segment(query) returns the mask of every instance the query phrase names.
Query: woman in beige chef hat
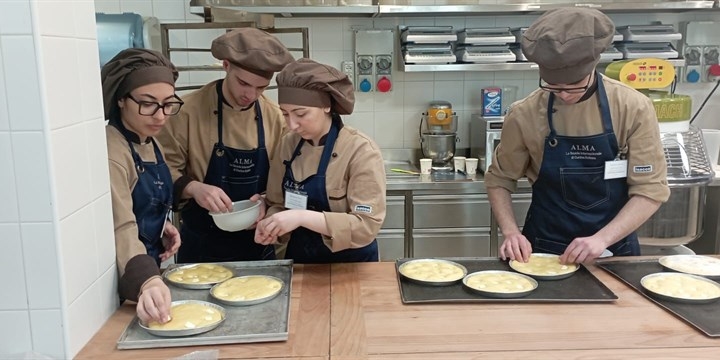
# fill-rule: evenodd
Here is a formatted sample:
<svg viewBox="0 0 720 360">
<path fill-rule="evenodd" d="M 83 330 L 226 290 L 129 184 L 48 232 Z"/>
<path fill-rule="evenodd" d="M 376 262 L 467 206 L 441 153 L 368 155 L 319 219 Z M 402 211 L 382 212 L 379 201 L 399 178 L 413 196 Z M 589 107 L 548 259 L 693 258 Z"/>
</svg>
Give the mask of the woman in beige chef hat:
<svg viewBox="0 0 720 360">
<path fill-rule="evenodd" d="M 378 261 L 378 248 L 376 238 L 386 215 L 385 200 L 386 187 L 384 167 L 380 150 L 373 140 L 357 130 L 343 124 L 340 115 L 352 114 L 354 103 L 353 85 L 346 75 L 335 68 L 307 59 L 301 59 L 288 65 L 277 75 L 278 101 L 290 132 L 281 141 L 278 154 L 271 163 L 266 200 L 269 206 L 266 217 L 257 226 L 255 241 L 261 244 L 287 243 L 285 257 L 299 263 L 320 263 Z"/>
<path fill-rule="evenodd" d="M 137 302 L 137 314 L 143 322 L 153 320 L 163 323 L 168 321 L 171 298 L 170 291 L 161 278 L 159 268 L 160 263 L 176 253 L 180 245 L 180 236 L 177 230 L 167 219 L 172 201 L 172 180 L 161 149 L 154 137 L 162 128 L 169 116 L 176 114 L 184 104 L 175 93 L 175 81 L 179 75 L 173 64 L 159 52 L 143 49 L 125 49 L 104 65 L 101 72 L 105 114 L 109 122 L 106 128 L 117 264 L 119 272 L 118 290 L 121 298 Z"/>
</svg>

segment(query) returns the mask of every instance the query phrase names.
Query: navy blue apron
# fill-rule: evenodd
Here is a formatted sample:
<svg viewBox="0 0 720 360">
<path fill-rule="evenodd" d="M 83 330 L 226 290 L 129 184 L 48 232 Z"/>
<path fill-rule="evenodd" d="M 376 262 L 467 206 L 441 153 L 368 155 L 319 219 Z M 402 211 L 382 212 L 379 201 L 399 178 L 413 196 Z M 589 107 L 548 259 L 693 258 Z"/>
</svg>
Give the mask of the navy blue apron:
<svg viewBox="0 0 720 360">
<path fill-rule="evenodd" d="M 601 77 L 597 75 L 597 94 L 604 133 L 590 136 L 561 136 L 557 134 L 552 122 L 554 94 L 549 95 L 547 116 L 550 132 L 545 141 L 543 159 L 538 178 L 532 186 L 532 199 L 523 230 L 523 235 L 530 241 L 534 252 L 562 254 L 574 238 L 591 236 L 611 221 L 619 212 L 629 199 L 626 178 L 604 179 L 605 162 L 615 160 L 618 155 L 618 144 L 613 129 L 607 97 Z M 637 234 L 633 233 L 608 248 L 615 256 L 641 255 Z"/>
<path fill-rule="evenodd" d="M 217 106 L 218 140 L 210 155 L 209 165 L 203 183 L 220 187 L 233 201 L 245 200 L 256 194 L 266 190 L 269 161 L 265 143 L 265 136 L 261 109 L 258 101 L 254 102 L 255 118 L 257 125 L 258 148 L 250 150 L 235 149 L 224 145 L 222 138 L 223 110 L 222 79 L 215 84 L 218 99 Z M 218 229 L 208 212 L 192 199 L 182 214 L 183 223 L 181 233 L 183 244 L 178 253 L 178 263 L 237 261 L 275 259 L 274 247 L 254 243 L 254 229 L 244 230 L 236 232 L 228 232 Z"/>
<path fill-rule="evenodd" d="M 168 167 L 154 139 L 151 139 L 157 162 L 143 162 L 128 139 L 128 141 L 139 179 L 132 192 L 133 210 L 138 228 L 139 238 L 145 246 L 148 255 L 154 258 L 159 267 L 160 261 L 159 255 L 165 251 L 162 241 L 162 232 L 168 215 L 172 205 L 172 178 Z"/>
<path fill-rule="evenodd" d="M 293 259 L 294 263 L 328 263 L 351 262 L 369 262 L 378 261 L 378 246 L 375 240 L 363 248 L 347 249 L 333 253 L 324 243 L 320 234 L 304 227 L 299 227 L 292 232 L 285 254 L 285 259 Z M 300 182 L 296 181 L 291 168 L 292 163 L 300 153 L 305 140 L 301 139 L 294 151 L 291 159 L 284 162 L 286 168 L 283 180 L 283 191 L 299 192 L 307 196 L 307 209 L 322 212 L 327 212 L 331 211 L 326 190 L 326 171 L 332 155 L 335 142 L 339 132 L 337 124 L 334 120 L 327 136 L 317 173 Z"/>
</svg>

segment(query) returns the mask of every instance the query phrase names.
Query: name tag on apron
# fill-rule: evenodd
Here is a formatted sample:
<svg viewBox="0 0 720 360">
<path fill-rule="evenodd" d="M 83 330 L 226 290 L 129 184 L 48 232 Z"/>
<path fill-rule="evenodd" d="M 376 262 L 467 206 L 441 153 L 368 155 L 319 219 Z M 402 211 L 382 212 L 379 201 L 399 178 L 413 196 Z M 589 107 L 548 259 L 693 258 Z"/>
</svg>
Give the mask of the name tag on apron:
<svg viewBox="0 0 720 360">
<path fill-rule="evenodd" d="M 285 201 L 284 206 L 288 209 L 298 209 L 307 210 L 307 201 L 308 199 L 307 195 L 297 192 L 286 190 L 285 193 Z"/>
<path fill-rule="evenodd" d="M 606 180 L 610 179 L 623 178 L 627 177 L 627 160 L 614 160 L 612 161 L 606 161 L 605 166 L 604 179 Z"/>
</svg>

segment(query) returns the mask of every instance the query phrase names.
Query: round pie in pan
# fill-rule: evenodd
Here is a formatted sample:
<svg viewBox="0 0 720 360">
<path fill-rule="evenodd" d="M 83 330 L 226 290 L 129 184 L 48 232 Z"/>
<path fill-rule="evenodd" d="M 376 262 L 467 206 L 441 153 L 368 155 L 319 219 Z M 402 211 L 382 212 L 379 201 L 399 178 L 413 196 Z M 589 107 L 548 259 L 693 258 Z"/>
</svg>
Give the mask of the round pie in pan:
<svg viewBox="0 0 720 360">
<path fill-rule="evenodd" d="M 235 277 L 213 286 L 210 291 L 211 296 L 222 303 L 230 305 L 252 305 L 268 301 L 276 297 L 281 291 L 284 285 L 283 281 L 275 277 L 262 275 L 251 275 L 249 276 Z"/>
<path fill-rule="evenodd" d="M 661 272 L 647 275 L 641 279 L 641 284 L 644 289 L 652 295 L 662 299 L 686 303 L 706 303 L 713 302 L 720 298 L 720 284 L 712 280 L 699 276 L 689 274 L 672 272 Z"/>
<path fill-rule="evenodd" d="M 538 287 L 537 281 L 528 276 L 514 272 L 498 270 L 488 270 L 471 273 L 463 279 L 463 285 L 469 289 L 485 296 L 500 298 L 516 298 L 526 296 Z"/>
<path fill-rule="evenodd" d="M 418 259 L 411 260 L 399 265 L 398 270 L 401 275 L 411 281 L 423 284 L 432 285 L 449 285 L 457 282 L 464 278 L 467 273 L 467 269 L 462 265 L 451 261 L 439 259 Z"/>
<path fill-rule="evenodd" d="M 664 268 L 675 271 L 684 273 L 709 277 L 715 279 L 720 279 L 720 259 L 712 257 L 699 255 L 673 255 L 669 256 L 663 256 L 658 261 Z"/>
<path fill-rule="evenodd" d="M 515 260 L 509 261 L 509 266 L 516 271 L 533 277 L 540 280 L 557 280 L 566 278 L 571 276 L 579 269 L 579 265 L 575 264 L 561 264 L 558 255 L 542 253 L 532 253 L 527 263 L 520 262 Z"/>
<path fill-rule="evenodd" d="M 220 265 L 207 263 L 201 264 L 194 264 L 177 267 L 164 273 L 165 278 L 174 285 L 185 288 L 194 289 L 206 289 L 210 288 L 215 284 L 226 280 L 233 277 L 233 272 L 228 268 Z"/>
<path fill-rule="evenodd" d="M 163 324 L 153 321 L 150 322 L 146 325 L 140 322 L 140 326 L 151 334 L 159 336 L 172 337 L 195 335 L 209 331 L 217 327 L 224 321 L 226 314 L 224 309 L 219 305 L 203 301 L 194 300 L 172 301 L 170 313 L 171 320 Z"/>
</svg>

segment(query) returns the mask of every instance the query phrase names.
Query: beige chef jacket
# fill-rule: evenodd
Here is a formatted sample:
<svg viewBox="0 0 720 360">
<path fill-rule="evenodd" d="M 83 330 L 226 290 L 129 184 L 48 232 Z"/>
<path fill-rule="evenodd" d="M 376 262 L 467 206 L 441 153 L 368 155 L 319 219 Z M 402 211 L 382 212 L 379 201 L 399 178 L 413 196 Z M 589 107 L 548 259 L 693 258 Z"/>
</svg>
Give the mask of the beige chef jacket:
<svg viewBox="0 0 720 360">
<path fill-rule="evenodd" d="M 334 252 L 352 248 L 361 248 L 371 243 L 376 237 L 384 221 L 386 213 L 386 180 L 383 160 L 377 144 L 371 139 L 357 130 L 344 125 L 338 135 L 326 173 L 326 188 L 331 212 L 324 212 L 330 236 L 323 236 L 324 244 Z M 289 133 L 282 138 L 277 157 L 272 161 L 268 183 L 266 199 L 269 205 L 267 217 L 285 209 L 282 182 L 285 172 L 284 160 L 289 161 L 301 137 L 294 133 Z M 313 146 L 306 141 L 291 166 L 296 181 L 301 181 L 317 172 L 324 146 Z M 280 240 L 286 242 L 289 238 L 289 233 Z"/>
<path fill-rule="evenodd" d="M 187 176 L 200 182 L 204 180 L 213 146 L 218 140 L 217 101 L 216 82 L 211 82 L 194 92 L 183 97 L 184 104 L 180 112 L 169 120 L 157 138 L 162 143 L 165 150 L 165 159 L 171 171 L 173 180 L 177 185 L 177 180 L 182 176 Z M 234 110 L 231 106 L 223 103 L 223 144 L 236 149 L 249 150 L 258 148 L 257 127 L 254 108 L 243 111 Z M 278 142 L 285 130 L 285 121 L 277 104 L 263 95 L 258 99 L 261 109 L 265 135 L 265 142 L 269 158 L 272 159 Z M 175 201 L 177 202 L 182 189 L 176 189 Z"/>
<path fill-rule="evenodd" d="M 641 195 L 656 201 L 665 202 L 669 198 L 670 192 L 666 177 L 667 166 L 660 138 L 658 123 L 653 105 L 647 97 L 626 85 L 601 75 L 601 77 L 607 94 L 613 127 L 620 151 L 627 153 L 628 167 L 627 181 L 629 188 L 629 196 Z M 502 187 L 513 193 L 516 189 L 518 179 L 525 176 L 532 184 L 538 177 L 543 157 L 545 139 L 549 132 L 547 114 L 548 92 L 538 89 L 525 98 L 513 104 L 505 117 L 500 142 L 495 150 L 491 165 L 485 175 L 486 187 Z M 565 105 L 556 98 L 554 105 L 553 124 L 558 134 L 568 136 L 586 136 L 603 133 L 602 125 L 597 96 L 593 95 L 588 99 L 577 104 Z M 635 167 L 646 169 L 648 165 L 652 167 L 651 172 L 634 171 Z"/>
<path fill-rule="evenodd" d="M 116 256 L 116 260 L 120 278 L 119 282 L 120 296 L 126 299 L 136 300 L 141 285 L 151 277 L 159 275 L 159 270 L 154 259 L 148 255 L 144 244 L 139 238 L 136 216 L 133 212 L 133 204 L 132 193 L 138 181 L 138 175 L 127 140 L 117 128 L 111 125 L 106 125 L 106 133 L 111 189 Z M 152 141 L 141 144 L 133 142 L 134 149 L 144 162 L 157 162 Z"/>
</svg>

